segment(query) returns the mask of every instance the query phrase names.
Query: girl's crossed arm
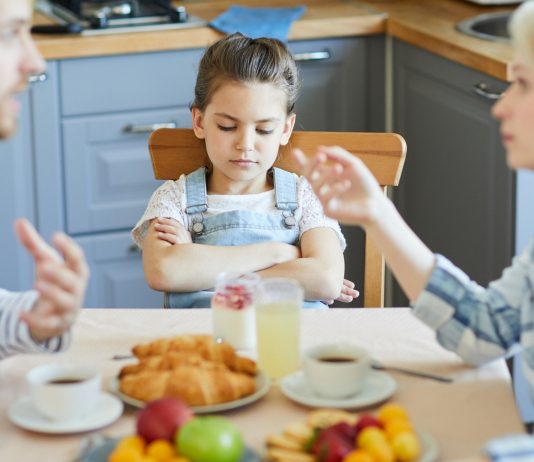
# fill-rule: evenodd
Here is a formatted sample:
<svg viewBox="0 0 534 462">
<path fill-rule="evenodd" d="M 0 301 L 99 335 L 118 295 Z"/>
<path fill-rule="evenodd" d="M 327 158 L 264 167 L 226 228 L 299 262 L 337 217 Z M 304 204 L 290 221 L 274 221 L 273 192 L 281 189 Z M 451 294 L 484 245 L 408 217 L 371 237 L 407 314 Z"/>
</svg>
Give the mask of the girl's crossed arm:
<svg viewBox="0 0 534 462">
<path fill-rule="evenodd" d="M 159 218 L 151 222 L 143 243 L 143 265 L 145 276 L 150 287 L 160 291 L 189 292 L 214 288 L 216 278 L 222 271 L 254 272 L 268 268 L 278 264 L 294 260 L 300 257 L 299 247 L 283 243 L 269 242 L 236 246 L 221 246 L 192 243 L 191 236 L 185 228 L 173 219 Z"/>
</svg>

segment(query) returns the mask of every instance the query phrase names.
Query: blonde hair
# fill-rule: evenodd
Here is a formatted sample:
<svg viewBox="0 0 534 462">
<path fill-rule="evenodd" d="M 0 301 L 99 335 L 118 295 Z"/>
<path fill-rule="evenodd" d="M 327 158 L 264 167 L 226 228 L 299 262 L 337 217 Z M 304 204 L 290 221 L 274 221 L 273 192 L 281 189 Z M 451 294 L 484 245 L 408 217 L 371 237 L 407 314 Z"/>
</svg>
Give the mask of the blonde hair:
<svg viewBox="0 0 534 462">
<path fill-rule="evenodd" d="M 250 39 L 239 33 L 235 33 L 216 42 L 207 49 L 200 63 L 195 89 L 195 99 L 192 106 L 204 111 L 214 93 L 224 81 L 270 83 L 284 92 L 287 98 L 286 105 L 286 114 L 293 114 L 299 88 L 299 76 L 296 64 L 285 44 L 275 39 L 267 38 Z"/>
<path fill-rule="evenodd" d="M 530 0 L 523 3 L 512 15 L 509 26 L 511 36 L 514 47 L 529 64 L 534 67 L 534 1 Z"/>
</svg>

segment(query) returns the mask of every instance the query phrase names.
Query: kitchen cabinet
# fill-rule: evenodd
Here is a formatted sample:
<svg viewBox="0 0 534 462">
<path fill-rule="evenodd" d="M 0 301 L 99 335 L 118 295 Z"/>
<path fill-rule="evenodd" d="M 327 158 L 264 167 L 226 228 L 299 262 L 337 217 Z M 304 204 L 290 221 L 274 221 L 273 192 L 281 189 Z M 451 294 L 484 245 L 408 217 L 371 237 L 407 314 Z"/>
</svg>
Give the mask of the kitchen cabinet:
<svg viewBox="0 0 534 462">
<path fill-rule="evenodd" d="M 27 290 L 31 288 L 33 283 L 33 262 L 14 234 L 13 221 L 19 217 L 25 217 L 35 223 L 35 207 L 33 191 L 34 173 L 31 130 L 30 105 L 30 93 L 26 91 L 18 97 L 23 107 L 17 134 L 8 140 L 0 142 L 0 233 L 2 245 L 0 263 L 0 287 L 10 290 Z"/>
<path fill-rule="evenodd" d="M 344 39 L 292 42 L 289 46 L 298 63 L 302 82 L 302 91 L 296 105 L 296 130 L 335 131 L 385 131 L 385 53 L 384 38 L 380 36 Z M 355 282 L 357 288 L 363 293 L 364 235 L 360 228 L 342 226 L 342 230 L 347 241 L 347 247 L 345 251 L 345 276 Z M 339 307 L 362 307 L 363 295 L 349 304 L 334 304 Z"/>
<path fill-rule="evenodd" d="M 395 202 L 406 221 L 433 251 L 444 254 L 480 284 L 484 285 L 498 277 L 511 260 L 514 250 L 515 176 L 506 166 L 505 153 L 500 140 L 498 122 L 492 118 L 490 110 L 494 100 L 476 93 L 474 86 L 483 84 L 488 92 L 501 93 L 507 84 L 401 41 L 394 41 L 394 130 L 404 136 L 408 146 L 406 162 L 400 184 L 395 193 Z M 396 306 L 406 306 L 407 300 L 397 286 L 393 299 Z"/>
<path fill-rule="evenodd" d="M 184 50 L 52 61 L 48 62 L 47 81 L 33 87 L 30 95 L 25 95 L 25 109 L 21 129 L 14 139 L 0 145 L 2 171 L 3 205 L 0 225 L 4 237 L 16 215 L 28 216 L 48 239 L 55 230 L 65 230 L 83 247 L 91 268 L 91 278 L 85 303 L 86 307 L 162 307 L 162 294 L 149 289 L 144 280 L 140 253 L 128 234 L 142 214 L 152 193 L 161 183 L 154 180 L 147 148 L 148 135 L 157 126 L 190 127 L 189 105 L 193 97 L 197 68 L 203 49 Z M 359 37 L 338 39 L 294 41 L 289 46 L 297 58 L 302 77 L 301 95 L 297 107 L 297 129 L 335 131 L 369 130 L 380 131 L 384 129 L 384 41 L 382 37 Z M 21 290 L 31 286 L 31 263 L 18 246 L 4 245 L 9 255 L 0 262 L 2 285 Z M 347 274 L 362 287 L 363 240 L 351 228 L 347 256 Z M 361 255 L 361 262 L 353 258 L 355 254 Z"/>
</svg>

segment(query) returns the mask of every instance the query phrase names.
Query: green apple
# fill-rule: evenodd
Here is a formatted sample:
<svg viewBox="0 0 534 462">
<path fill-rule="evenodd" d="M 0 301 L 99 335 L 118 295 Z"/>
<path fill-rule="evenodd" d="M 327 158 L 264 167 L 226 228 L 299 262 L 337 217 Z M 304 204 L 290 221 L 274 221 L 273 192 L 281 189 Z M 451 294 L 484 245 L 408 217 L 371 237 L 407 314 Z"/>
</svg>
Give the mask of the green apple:
<svg viewBox="0 0 534 462">
<path fill-rule="evenodd" d="M 239 430 L 234 424 L 224 417 L 218 416 L 201 416 L 193 418 L 184 424 L 177 432 L 175 436 L 175 441 L 177 449 L 179 455 L 187 458 L 194 462 L 238 462 L 243 454 L 244 446 L 242 438 Z"/>
</svg>

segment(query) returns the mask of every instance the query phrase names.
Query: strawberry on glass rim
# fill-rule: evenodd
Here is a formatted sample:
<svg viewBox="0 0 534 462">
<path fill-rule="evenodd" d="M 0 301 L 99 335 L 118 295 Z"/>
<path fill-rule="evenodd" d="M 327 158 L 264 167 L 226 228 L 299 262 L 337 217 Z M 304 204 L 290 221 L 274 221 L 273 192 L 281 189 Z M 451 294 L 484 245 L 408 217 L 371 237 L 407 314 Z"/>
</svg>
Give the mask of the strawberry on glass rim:
<svg viewBox="0 0 534 462">
<path fill-rule="evenodd" d="M 259 275 L 252 273 L 242 274 L 225 272 L 220 274 L 217 279 L 214 295 L 211 302 L 214 337 L 222 339 L 228 342 L 236 349 L 250 349 L 255 347 L 255 323 L 254 302 L 254 293 L 256 286 L 260 279 Z"/>
</svg>

